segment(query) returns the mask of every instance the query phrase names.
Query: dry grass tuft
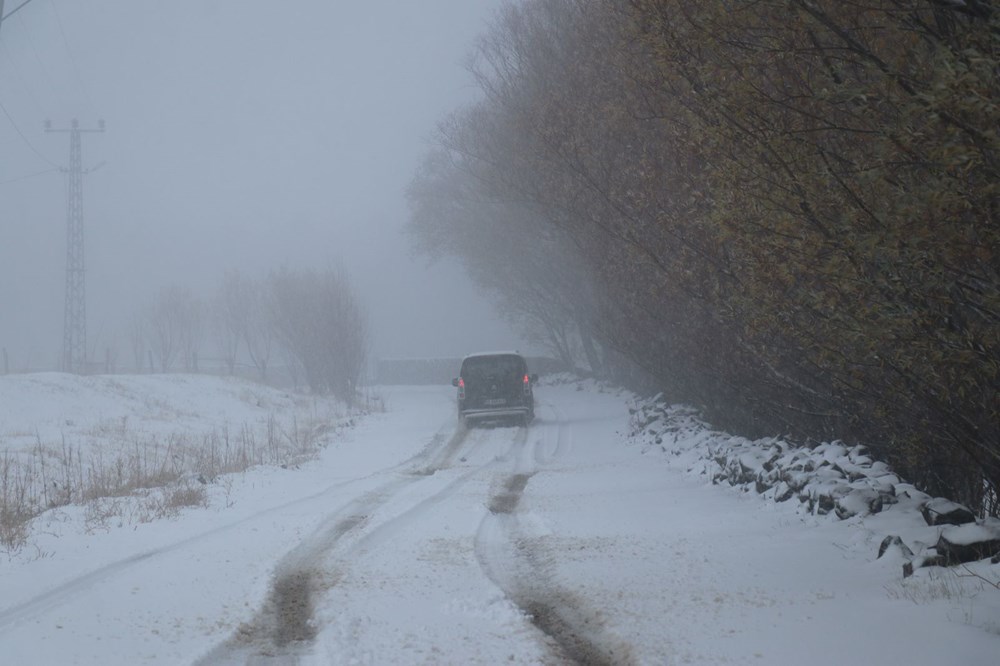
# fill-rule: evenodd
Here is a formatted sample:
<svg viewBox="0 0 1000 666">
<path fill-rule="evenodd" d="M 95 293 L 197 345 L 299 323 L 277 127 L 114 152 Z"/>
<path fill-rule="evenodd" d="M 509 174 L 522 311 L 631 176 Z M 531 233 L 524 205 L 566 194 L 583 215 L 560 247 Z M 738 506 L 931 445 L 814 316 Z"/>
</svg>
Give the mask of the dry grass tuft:
<svg viewBox="0 0 1000 666">
<path fill-rule="evenodd" d="M 28 450 L 0 453 L 0 548 L 15 553 L 28 542 L 31 520 L 48 509 L 71 504 L 86 505 L 86 518 L 89 529 L 148 521 L 175 515 L 184 508 L 208 505 L 207 485 L 227 474 L 242 472 L 256 466 L 295 466 L 315 456 L 341 426 L 317 415 L 306 424 L 296 419 L 285 429 L 272 414 L 264 424 L 242 424 L 236 432 L 226 426 L 199 437 L 178 433 L 163 437 L 134 430 L 126 419 L 103 422 L 87 434 L 93 440 L 86 451 L 64 439 L 57 444 L 43 442 L 36 432 L 34 445 Z"/>
</svg>

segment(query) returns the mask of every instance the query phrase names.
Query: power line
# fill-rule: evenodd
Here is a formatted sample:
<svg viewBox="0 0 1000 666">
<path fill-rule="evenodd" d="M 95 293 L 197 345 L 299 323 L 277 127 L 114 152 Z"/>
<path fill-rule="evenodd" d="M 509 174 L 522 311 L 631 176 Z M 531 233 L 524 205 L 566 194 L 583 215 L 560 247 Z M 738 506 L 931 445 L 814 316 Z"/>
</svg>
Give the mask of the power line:
<svg viewBox="0 0 1000 666">
<path fill-rule="evenodd" d="M 74 51 L 64 27 L 59 11 L 53 1 L 50 0 L 49 9 L 50 18 L 54 20 L 60 36 L 63 42 L 71 74 L 73 75 L 78 92 L 82 94 L 82 99 L 89 107 L 91 111 L 95 108 L 91 96 L 82 76 Z M 18 15 L 18 19 L 21 23 L 22 30 L 19 34 L 25 39 L 41 72 L 41 78 L 47 85 L 50 92 L 58 96 L 57 87 L 54 83 L 48 68 L 43 61 L 32 36 L 32 32 L 22 15 Z M 15 73 L 25 89 L 31 94 L 19 73 L 12 55 L 8 50 L 5 42 L 0 42 L 11 63 L 15 68 Z M 6 17 L 13 15 L 15 11 L 11 11 Z M 4 1 L 0 0 L 0 10 Z M 28 3 L 24 2 L 18 9 Z"/>
<path fill-rule="evenodd" d="M 8 46 L 6 41 L 0 40 L 0 47 L 6 56 L 6 60 L 10 65 L 17 80 L 33 105 L 38 116 L 45 116 L 31 88 L 29 87 L 21 73 L 18 63 Z M 37 51 L 29 38 L 28 42 L 35 54 L 36 59 L 38 59 L 45 79 L 48 83 L 50 88 L 54 90 L 53 86 L 46 70 L 41 62 Z M 29 35 L 25 30 L 25 36 Z"/>
<path fill-rule="evenodd" d="M 48 169 L 6 180 L 0 181 L 0 186 L 24 180 L 60 170 L 59 168 L 54 167 Z"/>
<path fill-rule="evenodd" d="M 50 7 L 55 17 L 58 28 L 63 40 L 72 70 L 75 74 L 77 83 L 84 97 L 92 113 L 95 108 L 77 64 L 77 59 L 64 29 L 58 10 L 54 2 L 50 0 Z"/>
<path fill-rule="evenodd" d="M 33 0 L 24 0 L 19 6 L 12 10 L 8 13 L 0 18 L 0 23 L 7 19 L 13 15 Z M 0 10 L 2 10 L 3 1 L 0 0 Z"/>
<path fill-rule="evenodd" d="M 0 108 L 24 143 L 41 159 L 48 164 L 56 169 L 60 168 L 60 166 L 51 161 L 35 148 L 20 129 L 2 102 L 0 100 Z"/>
<path fill-rule="evenodd" d="M 35 41 L 32 31 L 24 17 L 19 14 L 18 19 L 23 30 L 22 35 L 32 52 L 42 73 L 43 77 L 54 97 L 58 97 L 57 89 L 50 74 L 35 45 Z"/>
<path fill-rule="evenodd" d="M 0 101 L 0 108 L 20 138 L 41 160 L 50 165 L 53 169 L 6 181 L 0 184 L 4 184 L 59 169 L 60 166 L 51 161 L 37 149 L 21 130 L 6 107 Z M 28 97 L 37 110 L 39 106 L 36 99 L 22 77 L 16 62 L 9 50 L 5 41 L 0 41 L 0 45 L 3 49 L 18 81 L 27 93 Z M 8 18 L 28 2 L 24 2 L 2 18 Z M 0 11 L 3 6 L 3 0 L 0 0 Z M 48 79 L 48 75 L 43 67 L 43 72 Z M 35 55 L 42 63 L 35 49 Z M 33 42 L 31 46 L 34 51 Z"/>
</svg>

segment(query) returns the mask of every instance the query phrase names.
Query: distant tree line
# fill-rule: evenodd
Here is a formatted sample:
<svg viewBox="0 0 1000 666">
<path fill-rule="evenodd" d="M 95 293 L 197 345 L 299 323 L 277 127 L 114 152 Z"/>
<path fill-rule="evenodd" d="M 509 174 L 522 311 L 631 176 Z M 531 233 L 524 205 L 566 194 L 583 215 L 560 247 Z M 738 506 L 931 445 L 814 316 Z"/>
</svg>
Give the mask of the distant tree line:
<svg viewBox="0 0 1000 666">
<path fill-rule="evenodd" d="M 163 288 L 134 320 L 129 334 L 135 369 L 161 372 L 198 370 L 198 350 L 211 342 L 230 374 L 235 374 L 239 359 L 248 359 L 261 380 L 268 380 L 274 356 L 279 353 L 294 382 L 302 378 L 313 392 L 333 394 L 349 403 L 353 402 L 367 366 L 369 343 L 367 315 L 344 272 L 282 269 L 257 279 L 232 270 L 226 273 L 214 298 L 204 302 L 188 289 L 175 285 Z"/>
<path fill-rule="evenodd" d="M 807 439 L 845 438 L 864 442 L 928 492 L 944 494 L 996 516 L 1000 476 L 1000 14 L 991 0 L 704 0 L 527 0 L 506 6 L 476 47 L 470 64 L 483 98 L 447 117 L 409 192 L 414 241 L 427 252 L 455 255 L 510 316 L 561 356 L 602 374 L 697 405 L 718 425 L 751 435 L 780 432 Z"/>
</svg>

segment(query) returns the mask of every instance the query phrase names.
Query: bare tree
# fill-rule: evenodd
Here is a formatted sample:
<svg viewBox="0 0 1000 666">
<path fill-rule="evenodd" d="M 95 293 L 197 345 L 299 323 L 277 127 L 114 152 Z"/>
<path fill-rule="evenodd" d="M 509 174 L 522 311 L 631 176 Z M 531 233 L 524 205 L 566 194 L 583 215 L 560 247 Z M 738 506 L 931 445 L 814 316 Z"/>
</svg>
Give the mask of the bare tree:
<svg viewBox="0 0 1000 666">
<path fill-rule="evenodd" d="M 248 316 L 245 296 L 246 288 L 246 280 L 237 270 L 230 270 L 225 273 L 216 298 L 212 319 L 216 335 L 216 340 L 229 374 L 234 375 L 241 341 L 245 336 Z"/>
<path fill-rule="evenodd" d="M 179 329 L 180 348 L 183 360 L 183 366 L 186 371 L 197 371 L 197 353 L 205 335 L 206 323 L 205 310 L 203 304 L 189 292 L 185 292 L 187 296 L 182 302 L 182 306 L 177 313 L 181 319 Z"/>
<path fill-rule="evenodd" d="M 269 303 L 272 323 L 276 338 L 300 363 L 311 390 L 315 392 L 330 392 L 350 404 L 356 399 L 357 388 L 367 362 L 368 346 L 367 317 L 352 290 L 345 274 L 331 270 L 320 273 L 313 271 L 294 272 L 284 269 L 269 275 Z"/>
<path fill-rule="evenodd" d="M 136 315 L 132 319 L 129 329 L 129 342 L 133 360 L 135 373 L 142 373 L 146 363 L 147 347 L 147 336 L 146 332 L 147 324 L 143 317 Z"/>
<path fill-rule="evenodd" d="M 172 285 L 161 290 L 155 298 L 147 317 L 149 339 L 162 373 L 171 371 L 179 355 L 183 357 L 183 367 L 188 370 L 193 369 L 195 352 L 204 332 L 204 321 L 203 312 L 200 304 L 188 289 L 176 285 Z"/>
<path fill-rule="evenodd" d="M 246 324 L 243 334 L 247 352 L 258 373 L 261 380 L 267 380 L 268 369 L 274 345 L 275 331 L 270 319 L 267 298 L 267 284 L 262 280 L 245 281 L 244 303 L 247 310 Z"/>
</svg>

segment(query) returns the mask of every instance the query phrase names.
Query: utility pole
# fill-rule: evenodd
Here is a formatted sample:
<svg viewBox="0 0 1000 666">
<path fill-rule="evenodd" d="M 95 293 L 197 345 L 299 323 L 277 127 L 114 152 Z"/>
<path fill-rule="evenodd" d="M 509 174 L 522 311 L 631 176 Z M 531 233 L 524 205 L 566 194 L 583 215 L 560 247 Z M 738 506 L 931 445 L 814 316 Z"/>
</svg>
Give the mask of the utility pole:
<svg viewBox="0 0 1000 666">
<path fill-rule="evenodd" d="M 68 175 L 67 238 L 66 246 L 67 254 L 66 263 L 62 371 L 80 374 L 86 373 L 86 307 L 83 212 L 83 178 L 81 134 L 85 132 L 104 132 L 104 120 L 99 120 L 97 129 L 82 129 L 74 118 L 69 129 L 53 129 L 49 120 L 45 122 L 45 132 L 64 132 L 70 134 L 70 161 L 68 169 L 63 169 Z"/>
</svg>

